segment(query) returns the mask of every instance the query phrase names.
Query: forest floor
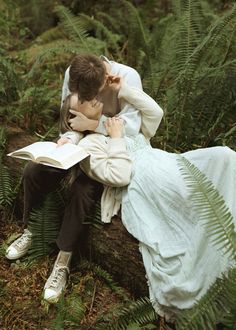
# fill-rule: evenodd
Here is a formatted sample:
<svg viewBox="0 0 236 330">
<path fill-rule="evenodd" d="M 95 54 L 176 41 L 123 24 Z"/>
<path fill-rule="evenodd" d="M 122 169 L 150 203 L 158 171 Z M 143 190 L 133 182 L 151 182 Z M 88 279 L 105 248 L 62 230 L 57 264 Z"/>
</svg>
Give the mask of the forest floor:
<svg viewBox="0 0 236 330">
<path fill-rule="evenodd" d="M 73 264 L 68 287 L 63 300 L 56 305 L 50 305 L 43 300 L 42 295 L 43 287 L 52 267 L 55 256 L 50 257 L 46 257 L 29 264 L 27 260 L 11 262 L 4 257 L 5 249 L 9 242 L 15 237 L 15 233 L 20 233 L 20 227 L 12 223 L 7 223 L 2 227 L 0 258 L 0 330 L 25 329 L 35 330 L 68 329 L 96 329 L 98 324 L 107 319 L 111 320 L 113 314 L 115 314 L 120 308 L 124 307 L 124 301 L 130 299 L 130 294 L 124 290 L 123 293 L 123 300 L 120 294 L 115 293 L 105 280 L 96 274 L 90 269 L 82 270 L 77 266 Z M 68 300 L 72 318 L 65 314 Z M 78 310 L 71 302 L 71 298 L 76 299 L 77 296 Z M 74 306 L 74 311 L 71 310 Z"/>
</svg>

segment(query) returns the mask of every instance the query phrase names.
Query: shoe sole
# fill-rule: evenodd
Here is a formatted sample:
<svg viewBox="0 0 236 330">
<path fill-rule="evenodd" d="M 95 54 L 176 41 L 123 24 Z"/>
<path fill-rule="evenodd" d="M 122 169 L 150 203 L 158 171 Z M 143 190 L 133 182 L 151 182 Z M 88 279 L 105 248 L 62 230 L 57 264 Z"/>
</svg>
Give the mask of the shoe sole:
<svg viewBox="0 0 236 330">
<path fill-rule="evenodd" d="M 5 257 L 9 260 L 17 260 L 26 255 L 27 254 L 27 250 L 25 253 L 21 254 L 16 257 L 11 257 L 6 254 L 5 253 Z"/>
</svg>

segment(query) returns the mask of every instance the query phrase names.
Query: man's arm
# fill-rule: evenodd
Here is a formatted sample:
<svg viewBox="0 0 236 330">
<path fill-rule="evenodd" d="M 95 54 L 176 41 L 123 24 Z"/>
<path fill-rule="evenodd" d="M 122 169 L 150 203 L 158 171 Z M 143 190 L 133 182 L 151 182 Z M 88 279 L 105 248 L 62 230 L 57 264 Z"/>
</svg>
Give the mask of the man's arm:
<svg viewBox="0 0 236 330">
<path fill-rule="evenodd" d="M 149 139 L 155 135 L 156 131 L 159 126 L 163 116 L 163 111 L 161 107 L 148 95 L 143 91 L 138 88 L 130 87 L 125 81 L 121 86 L 119 92 L 118 97 L 124 99 L 131 104 L 140 111 L 141 117 L 142 119 L 141 130 L 145 137 Z"/>
<path fill-rule="evenodd" d="M 136 135 L 140 132 L 141 122 L 141 115 L 139 111 L 135 107 L 129 103 L 124 99 L 120 99 L 120 103 L 121 109 L 120 113 L 116 115 L 124 120 L 125 130 L 125 136 L 132 136 Z M 123 78 L 127 85 L 135 87 L 142 90 L 142 84 L 140 76 L 136 70 L 132 68 L 125 65 L 119 65 L 120 69 L 117 74 Z M 104 135 L 108 135 L 107 134 L 104 124 L 107 119 L 106 115 L 102 115 L 100 119 L 97 127 L 95 132 L 100 133 Z"/>
<path fill-rule="evenodd" d="M 125 186 L 129 184 L 131 178 L 132 168 L 132 162 L 130 158 L 126 149 L 126 144 L 124 138 L 115 138 L 111 139 L 100 134 L 89 134 L 79 142 L 79 146 L 85 149 L 91 156 L 80 162 L 80 166 L 83 171 L 91 178 L 104 184 L 113 187 L 120 187 Z"/>
</svg>

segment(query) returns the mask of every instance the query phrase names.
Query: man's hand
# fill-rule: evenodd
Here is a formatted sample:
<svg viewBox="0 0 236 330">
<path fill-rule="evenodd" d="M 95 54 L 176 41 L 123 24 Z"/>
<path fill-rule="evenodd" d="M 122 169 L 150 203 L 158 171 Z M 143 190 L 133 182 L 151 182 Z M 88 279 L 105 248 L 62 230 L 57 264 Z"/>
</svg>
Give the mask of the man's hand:
<svg viewBox="0 0 236 330">
<path fill-rule="evenodd" d="M 82 132 L 87 130 L 94 131 L 97 127 L 99 122 L 96 120 L 89 119 L 83 114 L 77 111 L 71 110 L 70 108 L 69 112 L 75 116 L 75 117 L 68 120 L 69 123 L 72 129 L 76 131 Z"/>
<path fill-rule="evenodd" d="M 109 75 L 107 79 L 107 86 L 115 91 L 119 92 L 120 89 L 123 82 L 123 78 L 121 76 L 115 75 Z"/>
<path fill-rule="evenodd" d="M 123 137 L 124 123 L 123 119 L 122 119 L 118 117 L 111 117 L 113 118 L 108 118 L 105 123 L 105 127 L 109 136 L 112 138 L 119 138 Z"/>
<path fill-rule="evenodd" d="M 72 143 L 72 142 L 69 138 L 63 137 L 61 138 L 57 141 L 57 145 L 60 146 L 61 146 L 68 143 Z"/>
<path fill-rule="evenodd" d="M 94 99 L 90 101 L 84 101 L 84 102 L 79 104 L 75 110 L 76 110 L 86 116 L 88 119 L 99 120 L 102 114 L 103 104 L 103 103 L 95 99 Z"/>
</svg>

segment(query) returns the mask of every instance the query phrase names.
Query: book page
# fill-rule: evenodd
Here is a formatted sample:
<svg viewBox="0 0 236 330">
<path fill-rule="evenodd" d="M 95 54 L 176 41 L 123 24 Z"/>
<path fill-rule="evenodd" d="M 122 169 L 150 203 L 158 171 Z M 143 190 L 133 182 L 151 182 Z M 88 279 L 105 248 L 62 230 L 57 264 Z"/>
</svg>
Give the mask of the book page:
<svg viewBox="0 0 236 330">
<path fill-rule="evenodd" d="M 51 152 L 44 153 L 44 156 L 41 156 L 37 157 L 36 161 L 42 163 L 48 164 L 50 163 L 56 167 L 62 168 L 66 169 L 72 166 L 88 156 L 89 154 L 82 148 L 76 145 L 70 144 L 72 143 L 68 143 L 61 146 L 59 146 L 50 151 Z"/>
<path fill-rule="evenodd" d="M 57 144 L 53 142 L 45 141 L 41 142 L 36 142 L 30 145 L 15 151 L 7 155 L 9 156 L 18 157 L 24 159 L 30 159 L 35 160 L 38 156 L 50 153 L 51 151 L 57 147 Z"/>
</svg>

